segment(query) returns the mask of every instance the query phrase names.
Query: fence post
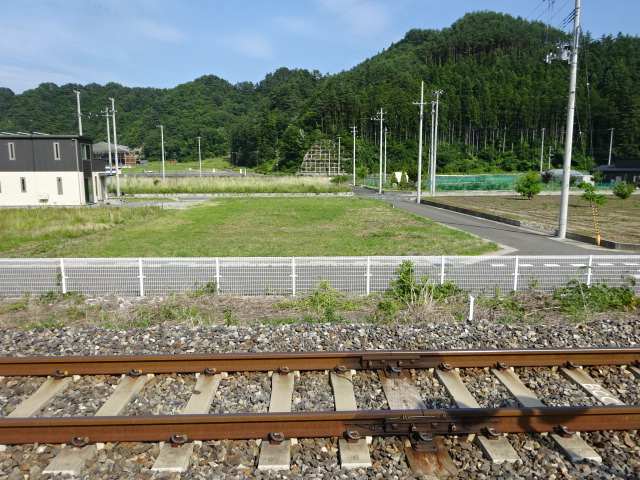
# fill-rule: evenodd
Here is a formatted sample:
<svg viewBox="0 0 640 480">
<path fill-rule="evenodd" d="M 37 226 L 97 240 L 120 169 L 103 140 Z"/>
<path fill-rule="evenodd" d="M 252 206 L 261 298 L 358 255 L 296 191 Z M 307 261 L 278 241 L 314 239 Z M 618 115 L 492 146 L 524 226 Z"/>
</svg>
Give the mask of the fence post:
<svg viewBox="0 0 640 480">
<path fill-rule="evenodd" d="M 370 279 L 371 275 L 370 271 L 371 267 L 370 262 L 370 258 L 371 257 L 367 256 L 366 269 L 366 295 L 368 296 L 370 293 Z"/>
<path fill-rule="evenodd" d="M 67 293 L 66 278 L 65 268 L 64 263 L 64 259 L 60 257 L 60 277 L 61 283 L 62 293 L 65 294 Z"/>
<path fill-rule="evenodd" d="M 519 264 L 519 256 L 516 255 L 515 258 L 514 273 L 513 292 L 517 291 L 518 284 Z"/>
<path fill-rule="evenodd" d="M 144 297 L 144 285 L 143 264 L 143 259 L 139 257 L 139 277 L 140 293 L 140 297 Z"/>
<path fill-rule="evenodd" d="M 592 267 L 592 260 L 593 256 L 591 255 L 589 255 L 587 273 L 587 278 L 586 285 L 589 286 L 590 286 L 591 281 Z"/>
<path fill-rule="evenodd" d="M 440 285 L 443 285 L 445 281 L 445 257 L 443 254 L 441 257 L 441 264 L 440 281 Z"/>
<path fill-rule="evenodd" d="M 292 296 L 296 296 L 296 270 L 295 257 L 292 257 L 292 261 L 291 265 L 292 271 L 291 278 L 292 276 Z"/>
<path fill-rule="evenodd" d="M 220 272 L 219 257 L 216 257 L 215 267 L 216 271 L 215 275 L 216 281 L 216 293 L 220 294 Z"/>
</svg>

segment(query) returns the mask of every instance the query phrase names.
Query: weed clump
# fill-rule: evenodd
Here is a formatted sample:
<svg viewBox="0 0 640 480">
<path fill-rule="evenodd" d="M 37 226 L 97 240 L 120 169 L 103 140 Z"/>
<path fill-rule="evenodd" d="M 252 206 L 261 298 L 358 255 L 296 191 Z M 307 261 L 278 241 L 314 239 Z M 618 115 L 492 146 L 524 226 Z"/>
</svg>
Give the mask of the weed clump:
<svg viewBox="0 0 640 480">
<path fill-rule="evenodd" d="M 613 287 L 610 287 L 605 284 L 599 284 L 589 285 L 573 280 L 563 287 L 555 290 L 553 296 L 559 303 L 561 312 L 572 315 L 586 315 L 590 313 L 597 313 L 614 310 L 636 310 L 640 302 L 640 300 L 636 297 L 632 288 L 635 284 L 635 280 L 630 277 L 629 282 L 631 286 L 626 285 Z"/>
</svg>

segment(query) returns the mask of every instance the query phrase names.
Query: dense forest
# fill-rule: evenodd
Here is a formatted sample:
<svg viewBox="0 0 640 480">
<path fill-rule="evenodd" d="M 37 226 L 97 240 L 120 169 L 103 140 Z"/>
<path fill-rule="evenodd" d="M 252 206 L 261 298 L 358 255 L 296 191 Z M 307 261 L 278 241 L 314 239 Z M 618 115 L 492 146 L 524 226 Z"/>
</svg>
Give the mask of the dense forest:
<svg viewBox="0 0 640 480">
<path fill-rule="evenodd" d="M 571 40 L 567 34 L 543 24 L 492 12 L 470 13 L 443 30 L 410 30 L 401 41 L 351 69 L 334 75 L 283 68 L 267 75 L 260 83 L 243 82 L 234 85 L 211 74 L 171 89 L 131 88 L 114 83 L 58 86 L 50 82 L 18 95 L 6 88 L 0 88 L 0 131 L 77 134 L 76 90 L 81 92 L 84 134 L 106 142 L 106 121 L 103 112 L 110 107 L 109 97 L 116 99 L 118 143 L 141 149 L 145 158 L 158 160 L 161 148 L 159 124 L 163 125 L 167 157 L 178 161 L 197 158 L 197 136 L 206 155 L 229 156 L 239 166 L 257 167 L 262 172 L 296 172 L 308 147 L 318 138 L 341 139 L 344 159 L 352 154 L 352 127 L 357 127 L 356 153 L 360 170 L 377 171 L 380 122 L 372 119 L 384 110 L 388 168 L 416 172 L 419 114 L 420 83 L 425 82 L 426 101 L 436 100 L 430 93 L 441 89 L 438 114 L 438 173 L 469 173 L 538 170 L 544 134 L 544 161 L 560 167 L 562 160 L 569 76 L 568 62 L 544 63 L 546 55 Z M 581 37 L 580 47 L 573 168 L 581 170 L 607 162 L 614 128 L 613 156 L 640 159 L 640 38 L 621 35 L 593 39 L 587 34 Z M 429 141 L 431 106 L 425 106 L 425 140 Z"/>
</svg>

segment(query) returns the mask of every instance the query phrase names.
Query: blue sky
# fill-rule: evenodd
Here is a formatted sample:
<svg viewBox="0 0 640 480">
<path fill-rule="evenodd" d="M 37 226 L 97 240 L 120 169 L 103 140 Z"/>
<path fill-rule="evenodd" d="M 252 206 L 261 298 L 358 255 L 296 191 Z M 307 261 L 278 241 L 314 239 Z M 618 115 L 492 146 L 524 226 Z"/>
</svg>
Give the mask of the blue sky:
<svg viewBox="0 0 640 480">
<path fill-rule="evenodd" d="M 214 74 L 233 83 L 244 81 L 258 82 L 279 67 L 300 68 L 334 74 L 351 68 L 387 48 L 412 28 L 439 29 L 448 27 L 468 11 L 490 10 L 541 21 L 558 28 L 575 5 L 575 0 L 0 0 L 2 23 L 0 30 L 0 87 L 8 87 L 18 94 L 43 82 L 84 84 L 116 82 L 126 86 L 171 88 L 204 75 Z M 591 32 L 594 37 L 618 33 L 638 35 L 640 28 L 640 0 L 582 0 L 581 14 L 583 30 Z"/>
</svg>

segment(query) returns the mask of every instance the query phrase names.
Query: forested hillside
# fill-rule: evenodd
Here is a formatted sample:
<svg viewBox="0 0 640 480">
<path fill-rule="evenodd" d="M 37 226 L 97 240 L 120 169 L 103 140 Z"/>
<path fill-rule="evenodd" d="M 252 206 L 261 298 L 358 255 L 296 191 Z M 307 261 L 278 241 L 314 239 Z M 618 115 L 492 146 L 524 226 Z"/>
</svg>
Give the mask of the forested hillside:
<svg viewBox="0 0 640 480">
<path fill-rule="evenodd" d="M 316 71 L 280 69 L 267 75 L 259 84 L 245 82 L 234 85 L 211 74 L 171 89 L 129 88 L 115 83 L 58 86 L 49 82 L 19 95 L 0 87 L 0 131 L 77 134 L 75 90 L 81 91 L 84 133 L 106 141 L 106 121 L 100 112 L 110 107 L 109 96 L 116 99 L 118 143 L 142 148 L 147 159 L 157 159 L 160 151 L 160 123 L 164 128 L 167 157 L 179 160 L 197 157 L 197 136 L 201 136 L 204 153 L 223 156 L 235 151 L 234 159 L 240 165 L 257 166 L 265 170 L 296 171 L 305 150 L 316 138 L 342 136 L 343 157 L 350 156 L 352 149 L 351 126 L 357 127 L 357 166 L 377 172 L 379 122 L 372 120 L 382 108 L 386 116 L 388 167 L 415 172 L 417 159 L 418 107 L 420 84 L 424 80 L 428 101 L 436 99 L 428 93 L 440 89 L 438 172 L 520 171 L 538 168 L 543 129 L 545 136 L 545 164 L 549 157 L 555 165 L 561 165 L 568 89 L 569 67 L 566 62 L 544 63 L 544 59 L 559 43 L 571 40 L 566 34 L 540 23 L 491 12 L 473 12 L 443 30 L 410 30 L 402 40 L 348 71 L 325 76 Z M 594 39 L 586 35 L 581 40 L 577 97 L 574 161 L 577 170 L 607 162 L 612 127 L 615 133 L 614 156 L 640 158 L 640 38 L 620 35 Z M 431 107 L 425 107 L 425 139 L 429 139 Z"/>
</svg>

